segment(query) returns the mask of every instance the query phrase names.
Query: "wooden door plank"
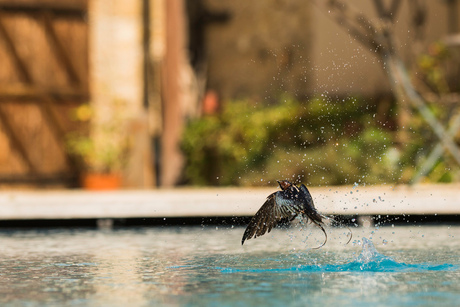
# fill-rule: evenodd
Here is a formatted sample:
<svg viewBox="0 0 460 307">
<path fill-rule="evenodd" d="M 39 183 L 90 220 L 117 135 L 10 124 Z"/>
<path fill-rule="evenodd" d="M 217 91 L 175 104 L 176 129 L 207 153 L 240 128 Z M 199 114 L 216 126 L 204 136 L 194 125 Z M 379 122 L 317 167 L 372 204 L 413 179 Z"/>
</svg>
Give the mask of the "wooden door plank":
<svg viewBox="0 0 460 307">
<path fill-rule="evenodd" d="M 9 121 L 8 117 L 5 113 L 0 104 L 0 121 L 4 128 L 5 132 L 9 139 L 11 143 L 13 148 L 19 153 L 26 165 L 31 173 L 37 173 L 37 169 L 32 162 L 25 147 L 19 138 L 16 134 L 14 129 Z"/>
<path fill-rule="evenodd" d="M 77 72 L 77 70 L 74 66 L 64 47 L 58 37 L 53 24 L 53 16 L 51 12 L 46 12 L 42 14 L 42 20 L 46 36 L 50 45 L 53 49 L 58 60 L 64 68 L 69 78 L 70 83 L 78 87 L 81 83 L 81 79 Z"/>
<path fill-rule="evenodd" d="M 58 146 L 66 160 L 66 161 L 70 168 L 74 171 L 77 169 L 77 165 L 74 159 L 68 155 L 65 146 L 65 141 L 66 135 L 65 130 L 63 126 L 59 120 L 59 116 L 57 115 L 54 107 L 55 101 L 50 95 L 42 94 L 38 103 L 40 111 L 52 133 Z"/>
<path fill-rule="evenodd" d="M 0 37 L 4 39 L 6 49 L 18 70 L 21 81 L 28 84 L 32 84 L 32 78 L 26 66 L 20 57 L 17 51 L 13 41 L 6 28 L 2 20 L 3 16 L 0 10 Z"/>
</svg>

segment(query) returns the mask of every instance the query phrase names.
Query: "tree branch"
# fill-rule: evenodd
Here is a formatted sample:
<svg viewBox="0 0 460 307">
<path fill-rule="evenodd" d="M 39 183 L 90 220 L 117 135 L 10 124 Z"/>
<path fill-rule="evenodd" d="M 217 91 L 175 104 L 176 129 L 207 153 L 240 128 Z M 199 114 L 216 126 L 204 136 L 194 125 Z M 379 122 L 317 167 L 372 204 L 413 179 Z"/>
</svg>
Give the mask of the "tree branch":
<svg viewBox="0 0 460 307">
<path fill-rule="evenodd" d="M 342 27 L 346 26 L 349 31 L 358 41 L 367 46 L 373 46 L 382 60 L 385 69 L 391 81 L 391 85 L 395 94 L 402 103 L 406 98 L 418 111 L 430 126 L 443 145 L 452 155 L 460 166 L 460 151 L 452 137 L 429 109 L 425 101 L 415 89 L 414 85 L 411 83 L 408 72 L 398 53 L 394 43 L 395 38 L 391 27 L 393 18 L 400 5 L 399 0 L 394 0 L 391 6 L 392 11 L 386 11 L 381 0 L 374 0 L 377 11 L 382 20 L 382 25 L 379 27 L 375 26 L 369 19 L 346 4 L 342 1 L 336 0 L 311 0 L 324 11 L 334 14 L 336 22 Z"/>
</svg>

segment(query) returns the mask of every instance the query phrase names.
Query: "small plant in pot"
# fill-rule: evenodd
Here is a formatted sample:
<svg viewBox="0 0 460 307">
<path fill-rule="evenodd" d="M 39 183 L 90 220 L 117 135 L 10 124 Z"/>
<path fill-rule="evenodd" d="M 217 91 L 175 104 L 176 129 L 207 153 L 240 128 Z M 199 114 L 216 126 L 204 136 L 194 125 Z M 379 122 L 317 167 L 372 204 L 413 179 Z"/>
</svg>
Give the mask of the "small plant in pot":
<svg viewBox="0 0 460 307">
<path fill-rule="evenodd" d="M 96 118 L 95 110 L 85 103 L 74 110 L 74 119 L 82 124 L 86 129 L 69 133 L 66 139 L 66 145 L 69 155 L 74 157 L 81 171 L 80 178 L 81 187 L 91 190 L 111 190 L 120 188 L 122 184 L 121 174 L 126 161 L 129 148 L 128 139 L 125 127 L 126 121 L 121 117 L 122 112 L 116 106 L 104 115 L 111 114 L 105 118 Z"/>
</svg>

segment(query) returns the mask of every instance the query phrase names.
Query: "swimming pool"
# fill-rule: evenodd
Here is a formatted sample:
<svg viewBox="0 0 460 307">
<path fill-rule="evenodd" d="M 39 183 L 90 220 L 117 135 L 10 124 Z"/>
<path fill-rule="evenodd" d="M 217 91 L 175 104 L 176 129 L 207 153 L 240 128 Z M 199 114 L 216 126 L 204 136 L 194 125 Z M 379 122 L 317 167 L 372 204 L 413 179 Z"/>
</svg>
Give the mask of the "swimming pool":
<svg viewBox="0 0 460 307">
<path fill-rule="evenodd" d="M 73 229 L 0 231 L 0 305 L 5 306 L 243 306 L 303 306 L 307 305 L 374 306 L 437 306 L 441 305 L 452 306 L 460 304 L 460 226 L 405 226 L 370 228 L 353 228 L 353 240 L 347 245 L 346 229 L 328 228 L 329 241 L 322 249 L 312 250 L 323 238 L 321 232 L 314 227 L 273 230 L 270 234 L 246 242 L 241 246 L 242 227 L 186 226 L 180 227 L 126 228 L 107 230 Z"/>
</svg>

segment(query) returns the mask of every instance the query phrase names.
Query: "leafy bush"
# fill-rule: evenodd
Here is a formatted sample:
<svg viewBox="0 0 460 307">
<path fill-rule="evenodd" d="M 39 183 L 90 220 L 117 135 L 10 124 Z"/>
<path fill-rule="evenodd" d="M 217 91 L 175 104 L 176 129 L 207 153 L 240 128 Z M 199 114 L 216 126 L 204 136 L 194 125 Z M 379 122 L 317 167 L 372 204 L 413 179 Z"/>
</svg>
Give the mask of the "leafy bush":
<svg viewBox="0 0 460 307">
<path fill-rule="evenodd" d="M 288 178 L 314 185 L 326 185 L 364 183 L 399 182 L 409 180 L 414 173 L 414 157 L 424 145 L 419 141 L 405 145 L 403 152 L 393 144 L 394 133 L 391 129 L 392 114 L 379 114 L 377 105 L 353 98 L 333 101 L 325 98 L 317 98 L 304 103 L 286 98 L 277 104 L 269 106 L 258 106 L 246 101 L 238 101 L 225 104 L 220 114 L 209 116 L 190 122 L 184 133 L 182 147 L 187 159 L 185 173 L 188 183 L 198 185 L 261 185 L 272 184 L 275 180 Z"/>
</svg>

